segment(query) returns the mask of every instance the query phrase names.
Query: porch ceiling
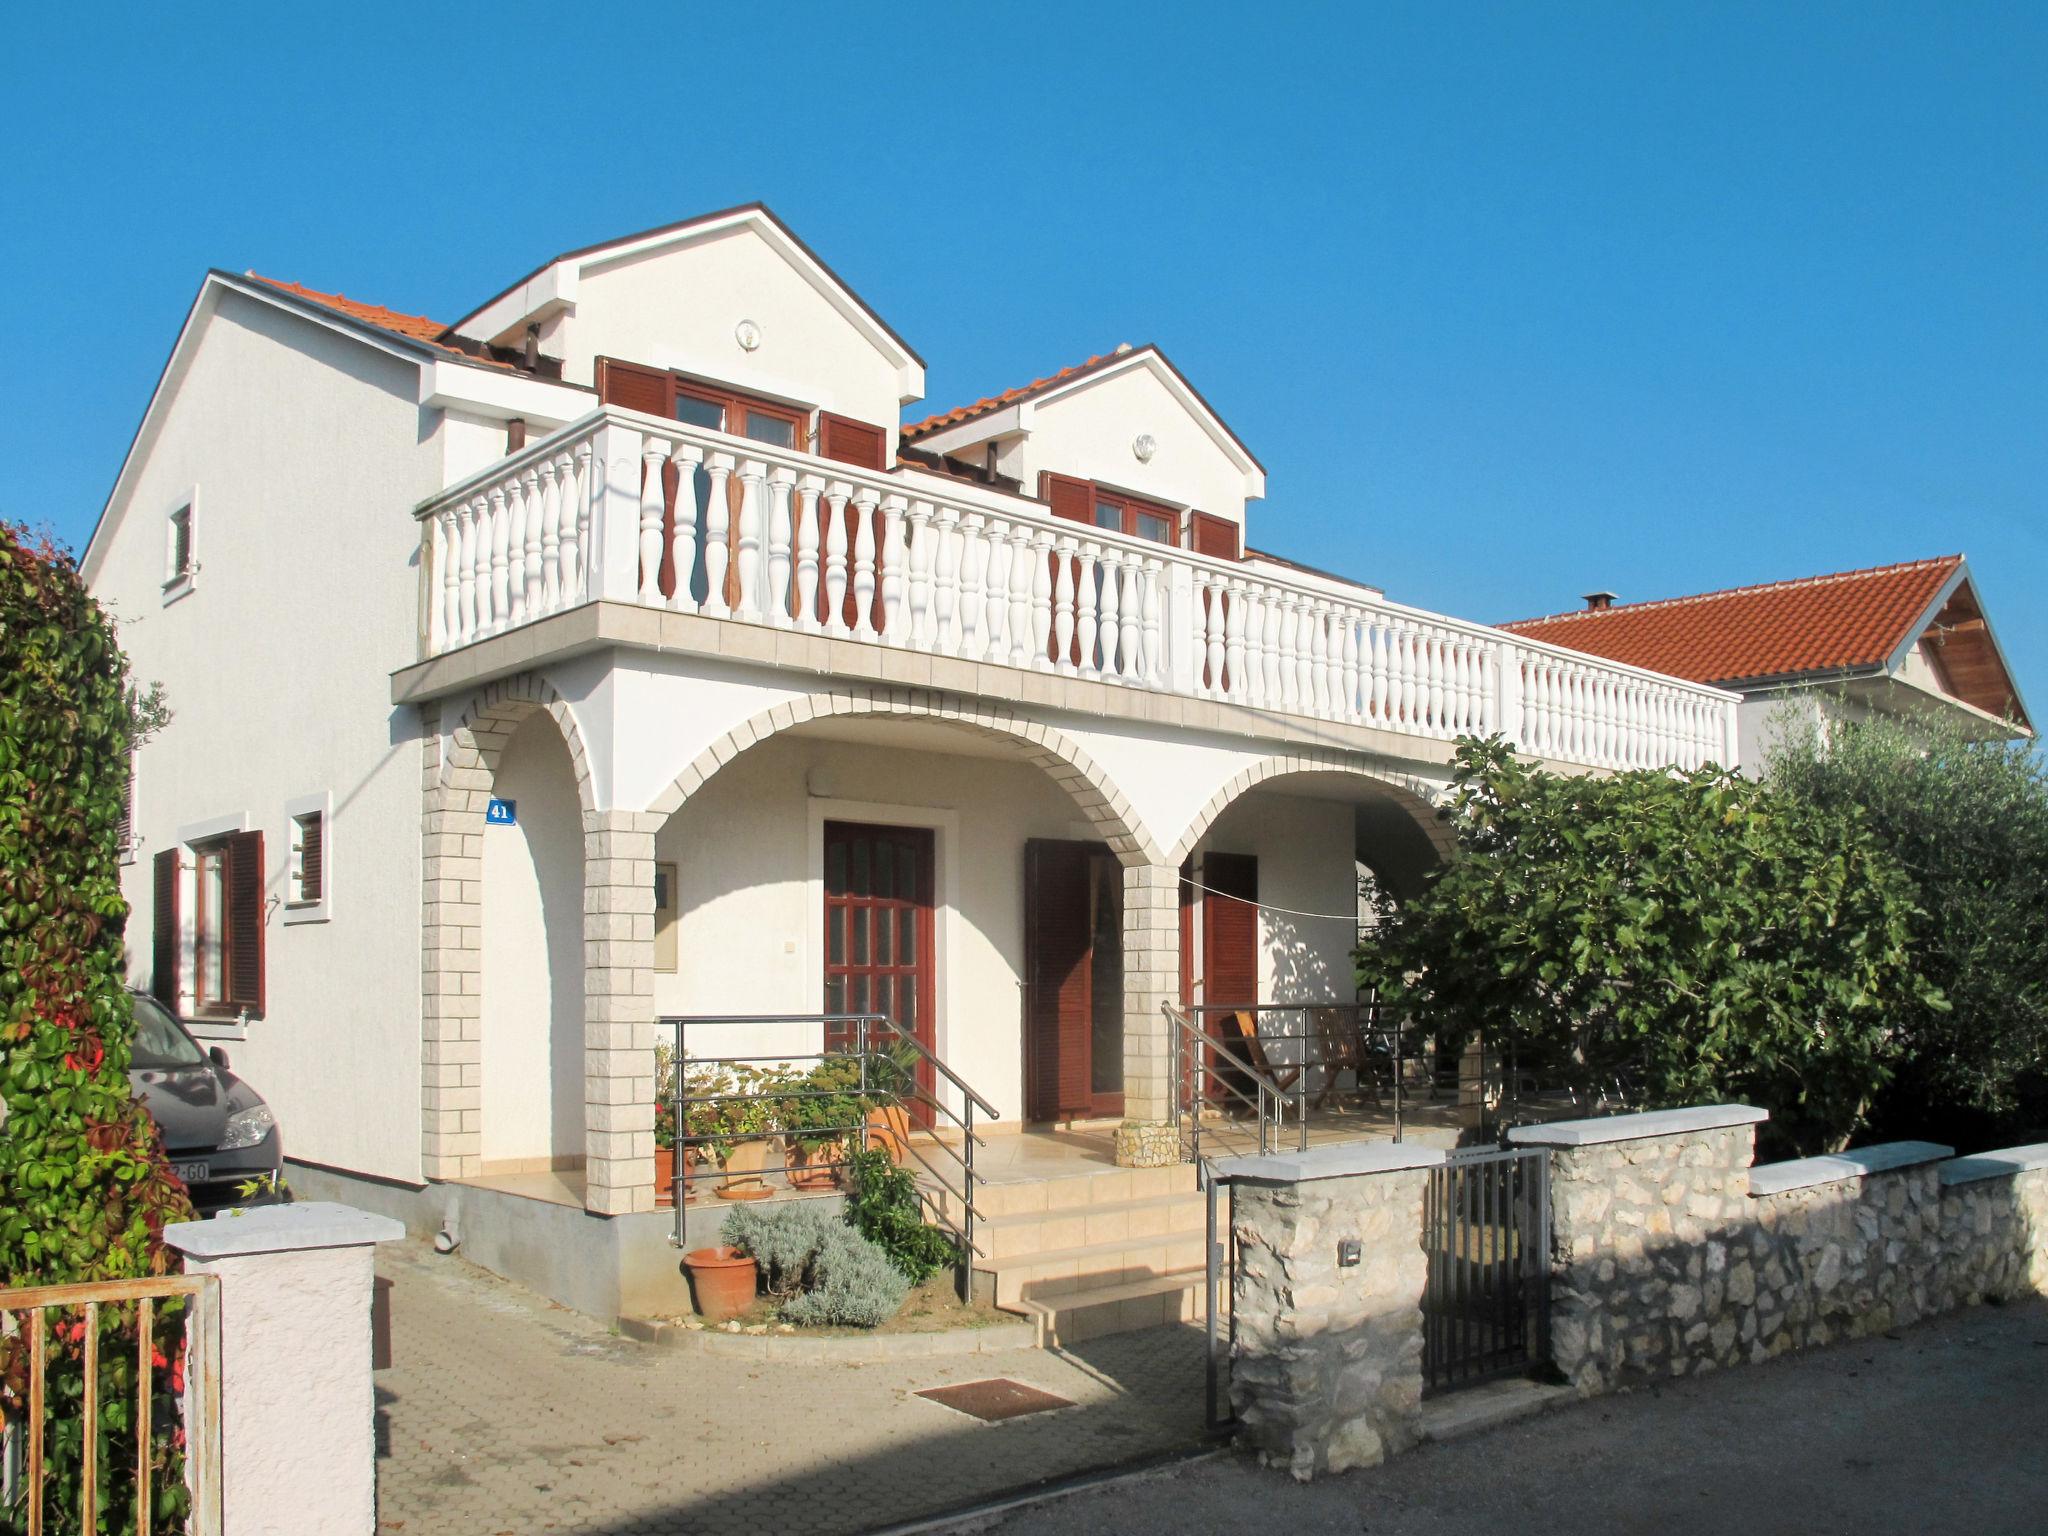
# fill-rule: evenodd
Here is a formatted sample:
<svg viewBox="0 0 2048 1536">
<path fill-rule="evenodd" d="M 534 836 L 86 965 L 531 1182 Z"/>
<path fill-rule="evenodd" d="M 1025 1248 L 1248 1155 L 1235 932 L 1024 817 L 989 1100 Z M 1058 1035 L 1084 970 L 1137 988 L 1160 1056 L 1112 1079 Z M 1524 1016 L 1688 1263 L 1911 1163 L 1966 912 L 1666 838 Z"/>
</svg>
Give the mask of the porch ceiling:
<svg viewBox="0 0 2048 1536">
<path fill-rule="evenodd" d="M 967 727 L 917 720 L 886 717 L 849 717 L 817 720 L 789 728 L 781 734 L 785 737 L 798 737 L 968 757 L 1019 760 L 1024 756 L 1019 743 Z"/>
</svg>

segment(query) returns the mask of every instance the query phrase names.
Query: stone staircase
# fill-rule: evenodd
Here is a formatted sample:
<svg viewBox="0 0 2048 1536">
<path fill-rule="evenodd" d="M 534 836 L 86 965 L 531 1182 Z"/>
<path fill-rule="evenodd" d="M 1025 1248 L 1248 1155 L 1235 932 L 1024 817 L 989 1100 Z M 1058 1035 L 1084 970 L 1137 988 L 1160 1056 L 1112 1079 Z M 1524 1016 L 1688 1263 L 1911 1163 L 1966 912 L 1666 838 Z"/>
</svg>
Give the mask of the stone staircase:
<svg viewBox="0 0 2048 1536">
<path fill-rule="evenodd" d="M 975 1287 L 1000 1308 L 1035 1320 L 1040 1347 L 1067 1346 L 1104 1335 L 1202 1319 L 1204 1305 L 1206 1205 L 1191 1164 L 1133 1171 L 1104 1167 L 1093 1171 L 983 1184 L 977 1197 Z M 955 1203 L 946 1192 L 930 1190 L 934 1203 L 950 1215 Z"/>
</svg>

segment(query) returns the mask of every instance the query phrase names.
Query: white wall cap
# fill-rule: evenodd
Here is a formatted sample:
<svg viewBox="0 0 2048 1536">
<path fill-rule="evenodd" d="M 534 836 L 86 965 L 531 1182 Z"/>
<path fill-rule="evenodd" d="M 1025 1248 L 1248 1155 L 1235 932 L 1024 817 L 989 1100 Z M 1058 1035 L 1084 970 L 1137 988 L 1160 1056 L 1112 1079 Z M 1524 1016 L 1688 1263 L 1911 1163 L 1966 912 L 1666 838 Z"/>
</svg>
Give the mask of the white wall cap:
<svg viewBox="0 0 2048 1536">
<path fill-rule="evenodd" d="M 1219 1180 L 1282 1184 L 1295 1183 L 1432 1166 L 1442 1163 L 1446 1157 L 1444 1149 L 1411 1142 L 1366 1143 L 1333 1144 L 1298 1153 L 1239 1157 L 1218 1160 L 1211 1164 L 1212 1176 Z"/>
<path fill-rule="evenodd" d="M 1943 1186 L 1959 1185 L 1999 1177 L 2006 1177 L 2031 1170 L 2048 1169 L 2048 1143 L 2039 1143 L 1962 1157 L 1944 1163 L 1937 1173 Z"/>
<path fill-rule="evenodd" d="M 1521 1145 L 1561 1147 L 1577 1147 L 1714 1130 L 1761 1122 L 1769 1118 L 1767 1109 L 1738 1104 L 1723 1104 L 1563 1121 L 1517 1127 L 1508 1132 L 1507 1141 Z"/>
<path fill-rule="evenodd" d="M 422 407 L 434 409 L 454 409 L 494 418 L 528 420 L 532 439 L 589 413 L 596 400 L 595 391 L 553 381 L 469 364 L 436 361 L 421 364 L 417 399 Z"/>
<path fill-rule="evenodd" d="M 1750 1177 L 1750 1192 L 1753 1198 L 1862 1177 L 1880 1172 L 1953 1158 L 1954 1148 L 1922 1141 L 1901 1141 L 1854 1149 L 1840 1154 L 1800 1159 L 1752 1167 Z"/>
<path fill-rule="evenodd" d="M 397 1240 L 405 1235 L 401 1222 L 338 1203 L 305 1202 L 223 1212 L 207 1220 L 173 1223 L 164 1227 L 164 1242 L 192 1258 L 206 1259 L 322 1248 L 367 1245 Z"/>
</svg>

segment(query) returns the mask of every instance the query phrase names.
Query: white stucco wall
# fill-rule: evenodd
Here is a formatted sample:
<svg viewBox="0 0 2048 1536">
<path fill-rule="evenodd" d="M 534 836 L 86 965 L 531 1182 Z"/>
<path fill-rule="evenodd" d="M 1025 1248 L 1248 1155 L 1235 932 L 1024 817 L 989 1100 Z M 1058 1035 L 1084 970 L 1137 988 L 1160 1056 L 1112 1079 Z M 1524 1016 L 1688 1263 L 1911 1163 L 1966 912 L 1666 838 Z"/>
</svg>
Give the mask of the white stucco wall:
<svg viewBox="0 0 2048 1536">
<path fill-rule="evenodd" d="M 1267 1001 L 1326 999 L 1349 1001 L 1356 995 L 1351 954 L 1357 942 L 1357 904 L 1353 806 L 1254 790 L 1225 811 L 1196 850 L 1197 861 L 1209 851 L 1251 855 L 1258 859 L 1259 941 L 1259 997 Z"/>
<path fill-rule="evenodd" d="M 843 414 L 893 429 L 900 415 L 897 369 L 755 230 L 742 226 L 690 243 L 584 270 L 573 310 L 556 319 L 543 334 L 544 350 L 563 359 L 565 378 L 581 383 L 593 382 L 595 358 L 605 356 L 696 374 L 750 392 Z M 736 326 L 749 319 L 759 328 L 760 345 L 750 353 L 736 340 Z"/>
<path fill-rule="evenodd" d="M 1030 432 L 1016 456 L 1017 469 L 1026 491 L 1034 495 L 1041 470 L 1093 479 L 1137 495 L 1195 509 L 1242 524 L 1245 519 L 1245 476 L 1153 372 L 1135 367 L 1032 405 Z M 1131 445 L 1141 433 L 1152 436 L 1158 446 L 1150 462 L 1139 462 Z"/>
<path fill-rule="evenodd" d="M 388 672 L 415 659 L 417 530 L 409 510 L 438 486 L 433 414 L 422 420 L 414 366 L 233 294 L 197 341 L 188 370 L 123 504 L 113 508 L 93 552 L 93 592 L 114 611 L 138 681 L 163 683 L 172 721 L 140 751 L 135 798 L 139 859 L 125 871 L 132 983 L 147 985 L 153 915 L 150 858 L 196 821 L 237 817 L 265 834 L 266 892 L 282 900 L 289 852 L 288 800 L 330 792 L 329 922 L 286 924 L 274 908 L 266 927 L 267 1013 L 232 1050 L 235 1067 L 276 1109 L 290 1155 L 407 1180 L 419 1175 L 419 1035 L 420 745 L 414 711 L 390 704 Z M 197 491 L 194 590 L 166 607 L 164 518 Z"/>
<path fill-rule="evenodd" d="M 583 832 L 570 755 L 551 717 L 533 713 L 518 726 L 504 750 L 491 788 L 494 796 L 514 802 L 514 825 L 486 825 L 483 835 L 482 1157 L 487 1165 L 547 1159 L 581 1159 L 584 1127 Z"/>
</svg>

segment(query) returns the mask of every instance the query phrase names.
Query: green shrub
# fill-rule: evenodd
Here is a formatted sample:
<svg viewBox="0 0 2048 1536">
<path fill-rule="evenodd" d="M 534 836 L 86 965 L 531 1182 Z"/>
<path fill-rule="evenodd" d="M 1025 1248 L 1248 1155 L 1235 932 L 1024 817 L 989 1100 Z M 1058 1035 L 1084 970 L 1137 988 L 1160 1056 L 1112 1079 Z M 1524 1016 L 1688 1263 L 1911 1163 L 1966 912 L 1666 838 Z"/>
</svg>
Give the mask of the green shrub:
<svg viewBox="0 0 2048 1536">
<path fill-rule="evenodd" d="M 118 839 L 130 747 L 157 706 L 134 698 L 111 623 L 86 592 L 69 555 L 0 523 L 0 1102 L 0 1285 L 19 1286 L 131 1278 L 170 1272 L 177 1264 L 160 1240 L 164 1223 L 191 1217 L 189 1201 L 167 1166 L 157 1129 L 132 1098 L 127 1076 L 134 1020 L 125 986 Z M 135 1308 L 120 1304 L 100 1309 L 98 1506 L 105 1529 L 134 1528 Z M 46 1447 L 46 1508 L 62 1528 L 81 1502 L 84 1322 L 70 1315 L 54 1319 L 47 1373 L 53 1426 Z M 158 1518 L 174 1525 L 187 1507 L 174 1384 L 183 1374 L 182 1320 L 175 1302 L 158 1307 L 152 1470 Z M 0 1340 L 0 1409 L 11 1423 L 25 1414 L 26 1342 L 18 1335 Z M 0 1509 L 0 1532 L 26 1528 L 26 1508 L 12 1503 Z"/>
<path fill-rule="evenodd" d="M 728 1214 L 721 1233 L 726 1244 L 756 1258 L 764 1291 L 778 1301 L 780 1315 L 789 1322 L 810 1326 L 875 1327 L 897 1314 L 908 1292 L 908 1281 L 880 1248 L 849 1226 L 842 1214 L 823 1201 L 802 1201 L 762 1207 L 741 1207 Z"/>
<path fill-rule="evenodd" d="M 886 1150 L 852 1148 L 849 1158 L 853 1192 L 847 1200 L 847 1219 L 885 1254 L 912 1284 L 921 1284 L 937 1272 L 960 1262 L 957 1246 L 945 1232 L 925 1221 L 916 1181 L 909 1171 L 896 1165 Z"/>
</svg>

